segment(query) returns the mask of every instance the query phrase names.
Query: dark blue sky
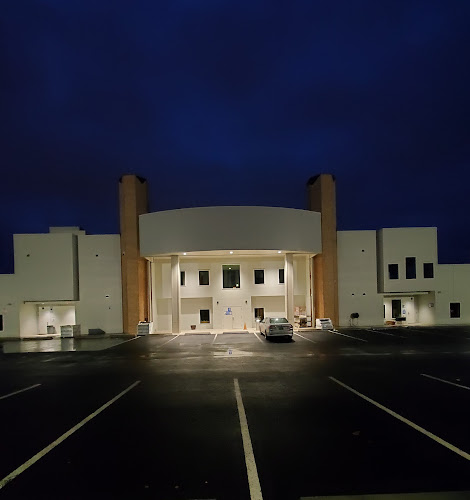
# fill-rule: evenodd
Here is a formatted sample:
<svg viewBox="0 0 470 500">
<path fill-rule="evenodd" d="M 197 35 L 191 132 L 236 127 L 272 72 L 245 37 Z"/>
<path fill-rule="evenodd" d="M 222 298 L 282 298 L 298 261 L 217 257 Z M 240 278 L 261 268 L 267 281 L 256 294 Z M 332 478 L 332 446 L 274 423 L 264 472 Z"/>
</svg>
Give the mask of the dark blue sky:
<svg viewBox="0 0 470 500">
<path fill-rule="evenodd" d="M 79 225 L 90 233 L 118 233 L 118 178 L 124 173 L 136 173 L 149 179 L 151 210 L 203 205 L 271 205 L 305 208 L 305 183 L 310 176 L 324 171 L 337 175 L 338 229 L 375 229 L 379 227 L 437 225 L 439 230 L 440 262 L 470 262 L 470 235 L 467 222 L 470 206 L 470 1 L 457 1 L 269 1 L 148 1 L 54 0 L 30 1 L 4 0 L 0 20 L 0 148 L 2 172 L 0 190 L 0 272 L 12 272 L 12 233 L 46 231 L 50 225 Z"/>
</svg>

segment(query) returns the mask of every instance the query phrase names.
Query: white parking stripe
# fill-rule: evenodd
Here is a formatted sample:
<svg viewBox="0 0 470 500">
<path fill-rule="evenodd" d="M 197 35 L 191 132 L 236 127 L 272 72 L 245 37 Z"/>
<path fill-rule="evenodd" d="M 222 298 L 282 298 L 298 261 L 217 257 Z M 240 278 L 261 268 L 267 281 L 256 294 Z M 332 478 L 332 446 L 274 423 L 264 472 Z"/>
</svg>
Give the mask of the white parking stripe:
<svg viewBox="0 0 470 500">
<path fill-rule="evenodd" d="M 263 342 L 256 333 L 257 332 L 253 332 L 256 338 L 262 343 L 263 343 Z"/>
<path fill-rule="evenodd" d="M 5 395 L 1 396 L 0 395 L 0 400 L 5 399 L 11 396 L 24 392 L 29 390 L 40 386 L 41 384 L 38 383 L 28 387 L 21 389 Z"/>
<path fill-rule="evenodd" d="M 0 489 L 1 489 L 23 472 L 33 465 L 48 453 L 83 426 L 131 390 L 138 385 L 141 381 L 136 381 L 126 389 L 110 400 L 66 432 L 27 461 L 5 477 L 0 482 Z"/>
<path fill-rule="evenodd" d="M 421 376 L 422 376 L 435 380 L 451 385 L 468 390 L 470 390 L 470 387 L 465 386 L 460 384 L 457 384 L 453 382 L 447 381 L 447 380 L 436 377 L 426 374 L 422 373 Z"/>
<path fill-rule="evenodd" d="M 403 336 L 386 332 L 385 332 L 378 330 L 370 329 L 371 332 L 380 334 L 390 336 L 402 338 L 406 338 L 407 337 Z"/>
<path fill-rule="evenodd" d="M 180 336 L 179 334 L 177 335 L 171 339 L 156 347 L 156 349 L 157 349 L 163 346 L 179 337 Z"/>
<path fill-rule="evenodd" d="M 104 350 L 113 348 L 123 344 L 124 343 L 128 342 L 133 341 L 139 338 L 143 338 L 141 337 L 136 336 L 130 339 L 125 340 L 119 343 L 114 345 L 107 348 Z"/>
<path fill-rule="evenodd" d="M 363 342 L 367 342 L 369 341 L 359 338 L 355 337 L 341 333 L 335 330 L 327 330 L 331 333 L 335 333 L 333 334 L 344 336 L 353 339 L 358 340 Z"/>
<path fill-rule="evenodd" d="M 331 376 L 328 378 L 348 390 L 382 410 L 421 433 L 455 453 L 468 460 L 470 460 L 470 454 L 460 449 L 420 426 L 402 416 L 390 409 L 368 397 L 342 382 Z"/>
<path fill-rule="evenodd" d="M 216 333 L 212 342 L 213 343 L 215 343 L 216 339 L 218 335 L 217 333 Z"/>
<path fill-rule="evenodd" d="M 239 417 L 246 465 L 249 485 L 250 495 L 251 500 L 263 500 L 259 478 L 252 445 L 245 411 L 241 393 L 238 380 L 236 377 L 234 383 L 235 393 Z"/>
<path fill-rule="evenodd" d="M 315 343 L 316 343 L 316 341 L 309 339 L 299 334 L 294 332 L 294 335 L 296 335 L 310 342 Z"/>
</svg>

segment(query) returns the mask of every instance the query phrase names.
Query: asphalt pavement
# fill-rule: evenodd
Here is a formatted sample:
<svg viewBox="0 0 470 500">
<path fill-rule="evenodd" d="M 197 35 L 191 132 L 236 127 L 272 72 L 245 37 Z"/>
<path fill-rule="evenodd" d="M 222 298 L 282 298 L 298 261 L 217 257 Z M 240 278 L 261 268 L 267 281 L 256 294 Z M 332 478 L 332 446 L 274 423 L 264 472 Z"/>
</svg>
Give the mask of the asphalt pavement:
<svg viewBox="0 0 470 500">
<path fill-rule="evenodd" d="M 296 332 L 293 342 L 277 339 L 267 341 L 258 334 L 162 335 L 132 339 L 84 339 L 61 349 L 60 342 L 45 351 L 39 347 L 27 353 L 12 348 L 0 357 L 0 498 L 71 499 L 141 499 L 183 500 L 206 499 L 294 500 L 319 497 L 338 498 L 470 498 L 470 367 L 470 327 L 450 328 L 391 328 Z"/>
</svg>

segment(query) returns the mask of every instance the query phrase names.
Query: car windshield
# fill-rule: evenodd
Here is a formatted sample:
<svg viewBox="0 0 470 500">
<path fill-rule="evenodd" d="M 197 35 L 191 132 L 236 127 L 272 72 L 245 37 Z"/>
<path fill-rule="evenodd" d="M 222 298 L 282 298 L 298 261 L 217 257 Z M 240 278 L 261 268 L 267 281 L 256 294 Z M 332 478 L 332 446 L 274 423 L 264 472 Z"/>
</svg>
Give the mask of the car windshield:
<svg viewBox="0 0 470 500">
<path fill-rule="evenodd" d="M 278 318 L 270 318 L 270 323 L 273 324 L 288 323 L 288 320 L 286 318 L 280 317 Z"/>
</svg>

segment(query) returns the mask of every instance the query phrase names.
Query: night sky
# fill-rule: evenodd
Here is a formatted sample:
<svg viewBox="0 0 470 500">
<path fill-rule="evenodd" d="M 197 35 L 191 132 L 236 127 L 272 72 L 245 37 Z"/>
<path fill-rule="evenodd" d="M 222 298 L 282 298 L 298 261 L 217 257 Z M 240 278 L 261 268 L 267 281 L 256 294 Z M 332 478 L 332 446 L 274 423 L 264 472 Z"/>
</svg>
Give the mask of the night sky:
<svg viewBox="0 0 470 500">
<path fill-rule="evenodd" d="M 0 272 L 13 272 L 12 233 L 47 232 L 50 225 L 78 225 L 90 233 L 118 233 L 118 178 L 125 173 L 135 173 L 149 180 L 151 210 L 210 205 L 264 205 L 306 208 L 305 184 L 310 176 L 323 172 L 337 175 L 338 229 L 374 229 L 399 226 L 438 226 L 440 263 L 470 262 L 470 30 L 470 1 L 375 1 L 195 1 L 7 0 L 3 2 L 0 19 L 0 152 L 2 175 L 0 185 Z"/>
</svg>

